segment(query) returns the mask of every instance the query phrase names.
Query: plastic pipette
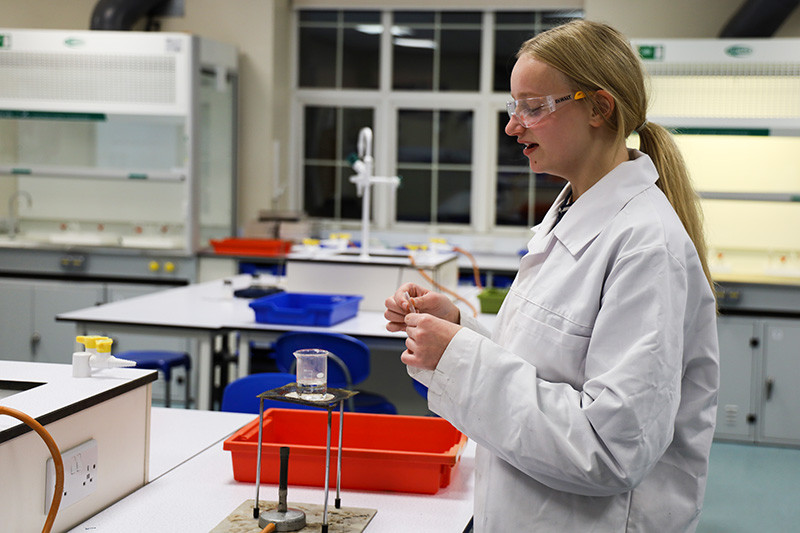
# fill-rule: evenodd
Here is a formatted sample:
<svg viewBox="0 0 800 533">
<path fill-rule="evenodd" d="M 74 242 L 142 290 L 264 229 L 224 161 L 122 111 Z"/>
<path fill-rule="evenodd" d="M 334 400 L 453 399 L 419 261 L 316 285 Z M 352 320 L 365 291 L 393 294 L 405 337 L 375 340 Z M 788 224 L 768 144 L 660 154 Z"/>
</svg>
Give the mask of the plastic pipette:
<svg viewBox="0 0 800 533">
<path fill-rule="evenodd" d="M 404 295 L 409 306 L 409 309 L 411 313 L 417 313 L 416 309 L 412 302 L 411 298 L 407 290 L 406 292 L 405 290 Z"/>
</svg>

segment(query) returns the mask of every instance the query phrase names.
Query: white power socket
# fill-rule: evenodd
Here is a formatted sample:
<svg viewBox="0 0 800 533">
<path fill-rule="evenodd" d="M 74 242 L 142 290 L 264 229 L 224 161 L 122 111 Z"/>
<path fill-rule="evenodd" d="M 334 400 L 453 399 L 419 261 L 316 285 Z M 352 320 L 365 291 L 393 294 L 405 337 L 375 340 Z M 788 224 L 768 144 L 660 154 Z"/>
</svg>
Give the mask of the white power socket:
<svg viewBox="0 0 800 533">
<path fill-rule="evenodd" d="M 65 508 L 94 492 L 97 486 L 97 472 L 98 446 L 96 440 L 92 439 L 61 453 L 64 466 L 64 485 L 62 498 L 59 509 Z M 49 458 L 46 463 L 46 484 L 45 513 L 48 513 L 52 500 L 55 487 L 55 467 L 53 459 Z"/>
</svg>

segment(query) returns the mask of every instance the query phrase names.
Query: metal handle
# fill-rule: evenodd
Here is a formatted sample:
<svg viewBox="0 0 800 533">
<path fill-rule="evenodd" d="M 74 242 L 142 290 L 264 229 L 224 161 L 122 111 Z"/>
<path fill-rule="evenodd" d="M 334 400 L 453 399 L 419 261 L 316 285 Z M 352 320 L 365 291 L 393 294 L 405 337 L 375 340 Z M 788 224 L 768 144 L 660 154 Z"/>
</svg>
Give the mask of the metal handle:
<svg viewBox="0 0 800 533">
<path fill-rule="evenodd" d="M 34 332 L 31 337 L 30 340 L 31 353 L 35 358 L 38 348 L 38 346 L 41 340 L 41 334 L 37 332 Z"/>
<path fill-rule="evenodd" d="M 766 380 L 766 400 L 768 401 L 771 399 L 774 387 L 775 381 L 773 377 L 768 377 Z"/>
</svg>

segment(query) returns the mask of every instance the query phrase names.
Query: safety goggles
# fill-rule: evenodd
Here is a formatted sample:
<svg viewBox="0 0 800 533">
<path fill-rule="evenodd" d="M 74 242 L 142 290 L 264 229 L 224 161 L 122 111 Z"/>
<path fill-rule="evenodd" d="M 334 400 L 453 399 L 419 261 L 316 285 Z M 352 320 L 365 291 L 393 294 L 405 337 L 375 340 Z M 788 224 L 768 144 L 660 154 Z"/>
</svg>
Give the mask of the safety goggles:
<svg viewBox="0 0 800 533">
<path fill-rule="evenodd" d="M 586 94 L 582 91 L 579 91 L 565 96 L 558 97 L 551 95 L 539 97 L 532 97 L 509 101 L 506 104 L 507 111 L 510 118 L 515 118 L 520 124 L 526 128 L 531 128 L 556 110 L 560 105 L 585 98 Z"/>
</svg>

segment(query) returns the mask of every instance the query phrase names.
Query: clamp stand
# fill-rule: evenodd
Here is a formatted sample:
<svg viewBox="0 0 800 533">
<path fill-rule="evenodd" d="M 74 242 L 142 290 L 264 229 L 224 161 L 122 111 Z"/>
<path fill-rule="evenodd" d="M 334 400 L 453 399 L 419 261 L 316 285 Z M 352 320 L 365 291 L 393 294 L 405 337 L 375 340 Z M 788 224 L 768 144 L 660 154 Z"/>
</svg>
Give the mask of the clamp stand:
<svg viewBox="0 0 800 533">
<path fill-rule="evenodd" d="M 259 413 L 259 430 L 256 479 L 256 494 L 253 512 L 253 518 L 259 518 L 259 510 L 258 506 L 261 474 L 261 461 L 262 457 L 264 400 L 269 399 L 311 406 L 320 407 L 327 409 L 327 431 L 323 513 L 322 533 L 328 533 L 327 509 L 328 503 L 330 464 L 332 412 L 337 403 L 339 407 L 339 439 L 337 459 L 336 492 L 335 506 L 338 510 L 341 506 L 340 492 L 342 451 L 343 409 L 344 401 L 354 396 L 358 392 L 344 389 L 327 389 L 327 398 L 320 400 L 307 400 L 300 397 L 297 392 L 297 383 L 291 383 L 280 388 L 269 390 L 258 395 L 260 400 Z"/>
</svg>

